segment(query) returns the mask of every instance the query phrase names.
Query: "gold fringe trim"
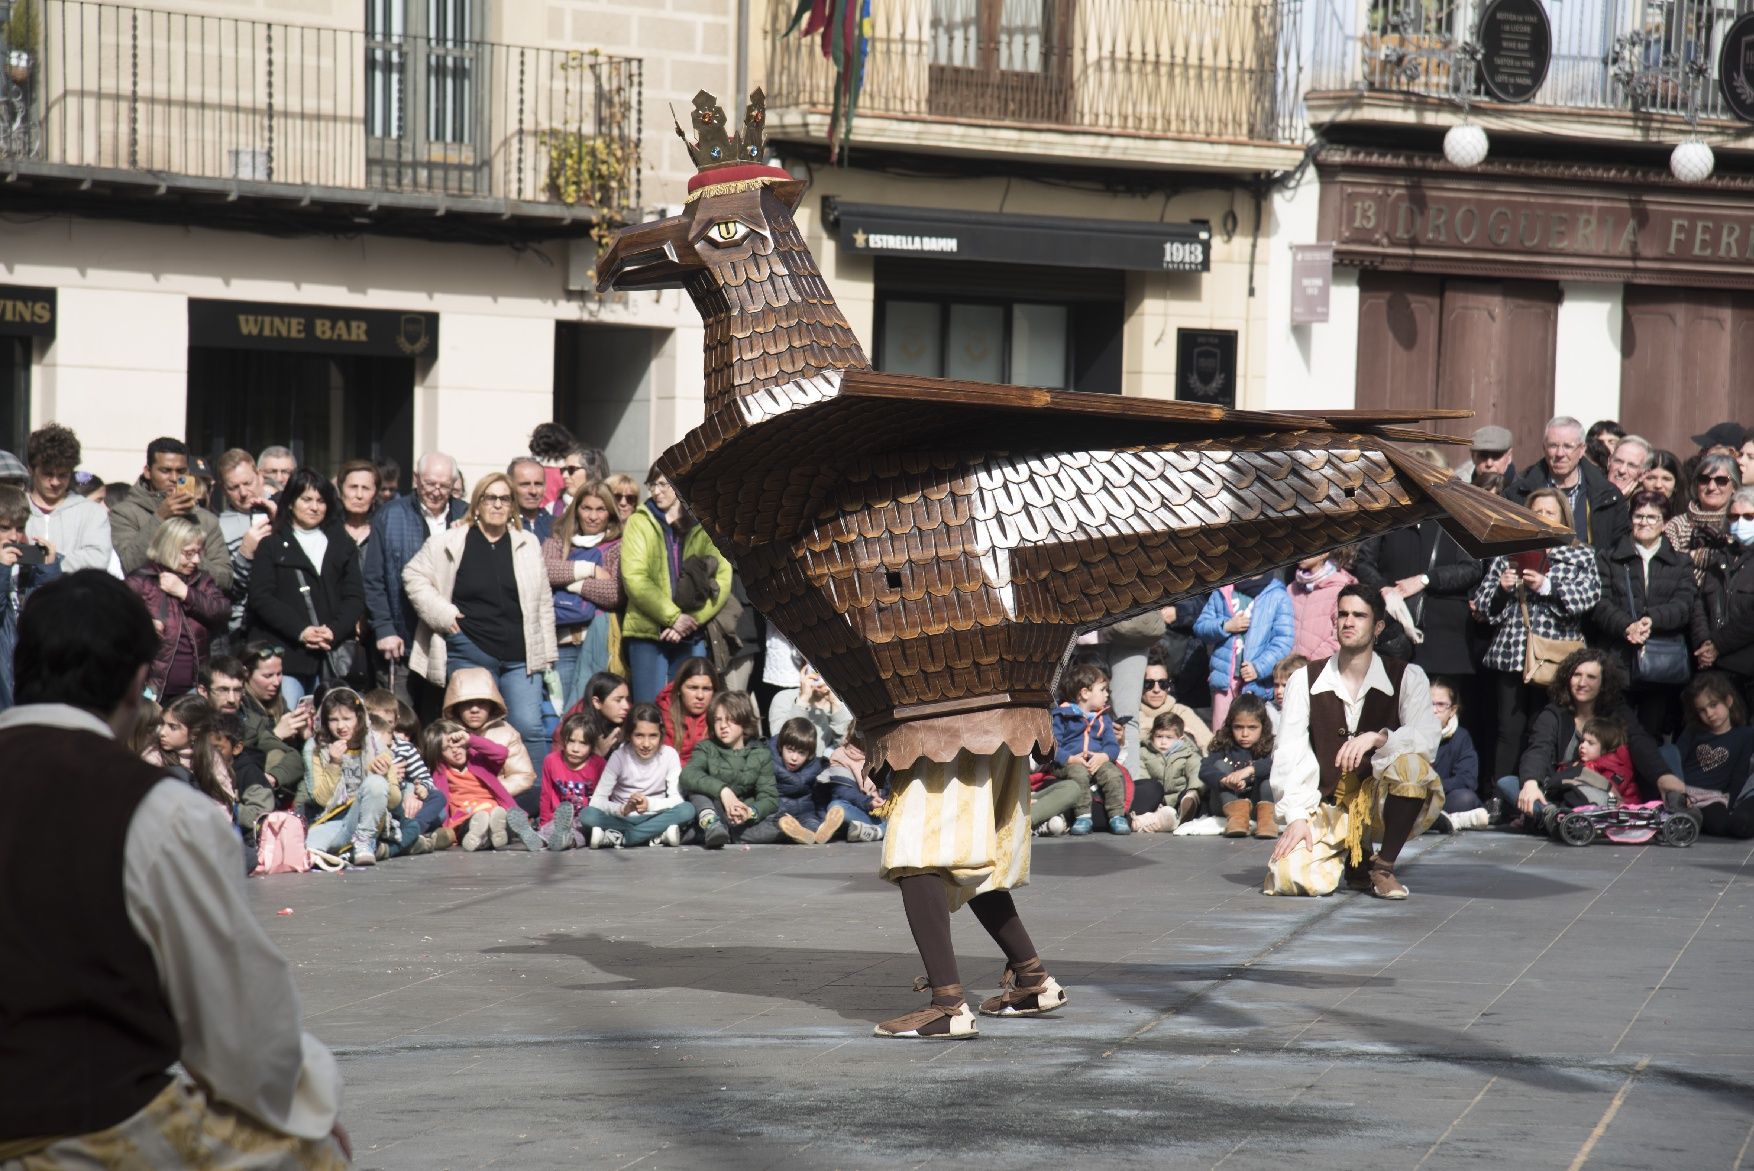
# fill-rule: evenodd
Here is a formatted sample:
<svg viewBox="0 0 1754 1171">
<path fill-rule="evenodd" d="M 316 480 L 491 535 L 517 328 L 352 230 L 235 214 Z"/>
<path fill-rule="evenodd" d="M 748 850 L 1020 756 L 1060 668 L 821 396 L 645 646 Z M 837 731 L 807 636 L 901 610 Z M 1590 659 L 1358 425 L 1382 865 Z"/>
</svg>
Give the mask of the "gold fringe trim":
<svg viewBox="0 0 1754 1171">
<path fill-rule="evenodd" d="M 759 176 L 757 177 L 707 185 L 688 193 L 685 197 L 684 205 L 693 203 L 704 197 L 722 195 L 757 190 L 775 182 L 782 181 L 779 176 Z"/>
</svg>

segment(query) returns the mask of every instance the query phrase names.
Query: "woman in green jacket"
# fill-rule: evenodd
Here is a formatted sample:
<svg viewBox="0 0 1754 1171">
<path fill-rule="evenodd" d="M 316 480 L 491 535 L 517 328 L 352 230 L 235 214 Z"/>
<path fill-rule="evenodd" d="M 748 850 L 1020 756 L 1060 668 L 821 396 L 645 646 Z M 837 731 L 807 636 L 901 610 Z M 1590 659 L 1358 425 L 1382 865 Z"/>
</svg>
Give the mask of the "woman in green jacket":
<svg viewBox="0 0 1754 1171">
<path fill-rule="evenodd" d="M 723 608 L 731 592 L 731 566 L 684 508 L 672 486 L 654 464 L 647 477 L 649 499 L 628 518 L 622 535 L 620 571 L 627 602 L 621 631 L 633 702 L 652 702 L 677 665 L 687 658 L 707 654 L 704 626 Z M 711 559 L 711 580 L 717 591 L 702 605 L 687 612 L 674 601 L 677 584 L 687 564 L 694 558 Z"/>
<path fill-rule="evenodd" d="M 732 840 L 755 844 L 770 844 L 779 840 L 779 795 L 771 751 L 760 736 L 756 707 L 747 692 L 727 691 L 715 695 L 707 710 L 712 739 L 700 742 L 679 777 L 680 792 L 694 805 L 703 844 L 708 850 L 721 848 Z"/>
</svg>

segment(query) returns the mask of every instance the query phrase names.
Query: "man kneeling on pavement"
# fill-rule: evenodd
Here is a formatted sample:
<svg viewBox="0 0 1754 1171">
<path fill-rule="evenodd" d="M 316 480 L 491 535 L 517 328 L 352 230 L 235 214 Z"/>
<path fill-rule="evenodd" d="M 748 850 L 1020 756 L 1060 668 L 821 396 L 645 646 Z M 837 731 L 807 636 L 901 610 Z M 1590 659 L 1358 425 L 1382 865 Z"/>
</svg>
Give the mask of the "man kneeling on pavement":
<svg viewBox="0 0 1754 1171">
<path fill-rule="evenodd" d="M 1273 853 L 1263 893 L 1317 895 L 1331 894 L 1344 878 L 1349 888 L 1387 899 L 1405 899 L 1409 893 L 1393 871 L 1405 841 L 1427 829 L 1443 809 L 1443 785 L 1431 762 L 1442 740 L 1430 703 L 1427 677 L 1419 666 L 1379 656 L 1373 648 L 1386 620 L 1381 596 L 1356 583 L 1339 591 L 1335 619 L 1338 649 L 1332 658 L 1311 664 L 1288 679 L 1272 769 L 1287 827 Z"/>
</svg>

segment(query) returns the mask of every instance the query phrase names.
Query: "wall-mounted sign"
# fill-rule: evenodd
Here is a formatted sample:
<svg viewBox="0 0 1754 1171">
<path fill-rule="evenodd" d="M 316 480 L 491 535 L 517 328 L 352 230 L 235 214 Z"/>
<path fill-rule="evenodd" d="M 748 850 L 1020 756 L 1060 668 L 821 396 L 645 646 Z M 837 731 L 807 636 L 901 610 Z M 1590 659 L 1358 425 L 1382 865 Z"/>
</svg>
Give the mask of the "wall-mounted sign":
<svg viewBox="0 0 1754 1171">
<path fill-rule="evenodd" d="M 1550 21 L 1540 0 L 1488 0 L 1481 14 L 1477 36 L 1481 51 L 1478 72 L 1482 85 L 1493 98 L 1506 103 L 1528 102 L 1539 91 L 1546 77 L 1552 59 L 1552 35 Z"/>
<path fill-rule="evenodd" d="M 1741 120 L 1754 123 L 1754 12 L 1748 12 L 1736 18 L 1724 35 L 1719 56 L 1719 88 L 1727 106 Z"/>
<path fill-rule="evenodd" d="M 439 317 L 435 313 L 193 299 L 189 300 L 189 344 L 193 346 L 350 354 L 396 357 L 422 357 L 437 353 Z"/>
<path fill-rule="evenodd" d="M 1014 215 L 850 203 L 829 197 L 824 202 L 825 221 L 836 231 L 840 247 L 852 253 L 1004 262 L 1022 264 L 1146 271 L 1203 272 L 1210 270 L 1211 229 L 1197 224 Z"/>
<path fill-rule="evenodd" d="M 1233 409 L 1236 405 L 1237 361 L 1237 330 L 1206 330 L 1181 328 L 1177 332 L 1176 399 L 1205 403 Z"/>
<path fill-rule="evenodd" d="M 1326 323 L 1329 319 L 1330 291 L 1335 246 L 1331 243 L 1292 246 L 1292 274 L 1293 282 L 1291 320 L 1293 324 Z"/>
<path fill-rule="evenodd" d="M 56 290 L 52 288 L 13 286 L 0 286 L 0 335 L 54 338 L 57 318 L 57 305 Z"/>
</svg>

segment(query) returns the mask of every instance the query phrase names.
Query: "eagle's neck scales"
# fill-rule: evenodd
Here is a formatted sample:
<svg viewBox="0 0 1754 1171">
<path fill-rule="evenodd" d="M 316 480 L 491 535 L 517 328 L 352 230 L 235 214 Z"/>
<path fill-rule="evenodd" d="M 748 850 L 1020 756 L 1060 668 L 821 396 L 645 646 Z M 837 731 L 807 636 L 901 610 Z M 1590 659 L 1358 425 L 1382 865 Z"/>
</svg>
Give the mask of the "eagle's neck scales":
<svg viewBox="0 0 1754 1171">
<path fill-rule="evenodd" d="M 790 217 L 770 216 L 772 240 L 758 239 L 756 252 L 745 260 L 723 263 L 698 272 L 687 287 L 701 314 L 705 330 L 705 407 L 709 415 L 754 391 L 803 379 L 830 369 L 870 369 L 861 344 L 838 307 L 809 250 Z"/>
</svg>

